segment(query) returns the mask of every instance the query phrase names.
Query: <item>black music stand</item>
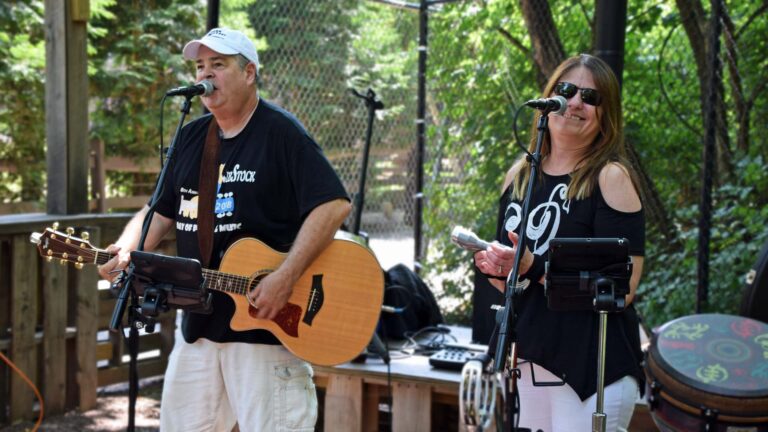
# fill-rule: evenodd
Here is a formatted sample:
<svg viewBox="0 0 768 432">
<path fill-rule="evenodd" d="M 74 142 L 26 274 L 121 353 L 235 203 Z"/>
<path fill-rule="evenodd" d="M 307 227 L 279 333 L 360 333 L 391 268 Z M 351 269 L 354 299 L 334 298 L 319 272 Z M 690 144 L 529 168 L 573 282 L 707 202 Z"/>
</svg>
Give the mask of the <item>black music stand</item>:
<svg viewBox="0 0 768 432">
<path fill-rule="evenodd" d="M 188 258 L 178 257 L 140 251 L 132 251 L 131 255 L 134 277 L 134 288 L 137 294 L 142 297 L 141 308 L 141 314 L 148 317 L 154 317 L 173 308 L 198 313 L 210 313 L 212 296 L 205 286 L 201 265 L 197 260 Z"/>
<path fill-rule="evenodd" d="M 599 338 L 597 362 L 597 391 L 596 410 L 592 418 L 592 432 L 605 432 L 606 416 L 604 412 L 604 380 L 607 316 L 608 312 L 619 312 L 625 308 L 625 296 L 630 292 L 629 284 L 632 268 L 628 240 L 621 238 L 553 238 L 549 244 L 549 255 L 546 264 L 545 292 L 550 310 L 593 310 L 599 314 Z"/>
</svg>

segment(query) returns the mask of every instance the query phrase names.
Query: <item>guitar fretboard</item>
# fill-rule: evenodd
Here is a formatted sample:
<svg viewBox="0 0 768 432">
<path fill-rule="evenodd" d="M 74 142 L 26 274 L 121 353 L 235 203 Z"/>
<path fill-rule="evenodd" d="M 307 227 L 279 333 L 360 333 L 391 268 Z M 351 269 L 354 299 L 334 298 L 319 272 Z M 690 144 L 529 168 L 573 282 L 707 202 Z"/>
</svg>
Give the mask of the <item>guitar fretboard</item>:
<svg viewBox="0 0 768 432">
<path fill-rule="evenodd" d="M 250 278 L 207 269 L 203 269 L 203 276 L 205 280 L 205 288 L 225 292 L 244 295 L 248 292 L 248 288 L 251 282 Z"/>
<path fill-rule="evenodd" d="M 244 295 L 247 293 L 251 282 L 250 278 L 207 269 L 203 269 L 203 276 L 205 280 L 205 288 L 230 293 Z M 116 255 L 105 250 L 96 248 L 92 251 L 82 251 L 81 254 L 85 260 L 98 265 L 102 265 L 106 263 Z"/>
<path fill-rule="evenodd" d="M 207 269 L 203 269 L 202 273 L 205 281 L 205 288 L 223 292 L 243 295 L 247 294 L 249 286 L 251 282 L 250 278 Z M 100 265 L 106 263 L 116 255 L 110 253 L 105 250 L 95 250 L 93 262 Z"/>
<path fill-rule="evenodd" d="M 86 241 L 56 231 L 46 230 L 44 240 L 34 239 L 39 244 L 43 244 L 41 254 L 48 257 L 76 263 L 103 265 L 109 261 L 117 255 L 104 249 L 95 248 Z M 245 295 L 254 281 L 251 278 L 203 268 L 204 285 L 208 289 L 236 294 Z"/>
<path fill-rule="evenodd" d="M 105 251 L 107 250 L 96 249 L 94 253 L 95 255 L 94 259 L 91 261 L 97 265 L 102 265 L 106 263 L 116 255 Z M 85 252 L 83 255 L 87 255 Z"/>
</svg>

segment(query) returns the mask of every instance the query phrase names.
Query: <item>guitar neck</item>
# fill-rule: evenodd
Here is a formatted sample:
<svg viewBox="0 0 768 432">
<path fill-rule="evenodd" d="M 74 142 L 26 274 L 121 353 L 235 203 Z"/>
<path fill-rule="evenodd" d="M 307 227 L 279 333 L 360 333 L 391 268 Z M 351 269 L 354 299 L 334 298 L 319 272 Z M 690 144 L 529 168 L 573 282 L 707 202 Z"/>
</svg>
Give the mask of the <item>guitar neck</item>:
<svg viewBox="0 0 768 432">
<path fill-rule="evenodd" d="M 41 255 L 50 261 L 54 259 L 59 260 L 63 263 L 70 262 L 81 268 L 85 264 L 104 265 L 118 254 L 97 248 L 92 245 L 85 239 L 75 237 L 68 233 L 64 233 L 48 228 L 42 233 L 32 233 L 29 240 L 36 245 Z M 213 270 L 203 269 L 203 273 L 205 288 L 228 293 L 245 295 L 249 290 L 250 285 L 255 282 L 250 278 Z"/>
<path fill-rule="evenodd" d="M 250 278 L 213 270 L 203 269 L 203 276 L 205 280 L 204 284 L 206 289 L 219 291 L 228 293 L 244 295 L 248 292 L 248 289 L 252 281 Z"/>
<path fill-rule="evenodd" d="M 94 249 L 94 257 L 93 264 L 102 265 L 106 263 L 117 255 L 102 249 Z"/>
<path fill-rule="evenodd" d="M 219 291 L 228 293 L 245 295 L 252 280 L 245 277 L 213 270 L 203 269 L 204 284 L 206 289 Z M 101 249 L 94 249 L 94 257 L 93 264 L 101 265 L 107 262 L 116 255 Z"/>
<path fill-rule="evenodd" d="M 250 278 L 213 270 L 203 269 L 204 284 L 206 289 L 219 291 L 228 293 L 245 295 L 251 282 Z M 105 250 L 99 249 L 94 249 L 94 258 L 92 262 L 98 265 L 102 265 L 112 259 L 116 254 L 110 253 Z"/>
</svg>

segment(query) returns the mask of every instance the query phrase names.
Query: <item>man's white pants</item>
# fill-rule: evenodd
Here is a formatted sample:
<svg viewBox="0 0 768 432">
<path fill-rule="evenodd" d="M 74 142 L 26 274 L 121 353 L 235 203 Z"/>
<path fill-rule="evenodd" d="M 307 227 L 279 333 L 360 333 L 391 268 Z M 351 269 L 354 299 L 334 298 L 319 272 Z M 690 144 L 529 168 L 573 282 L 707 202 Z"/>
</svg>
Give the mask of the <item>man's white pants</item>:
<svg viewBox="0 0 768 432">
<path fill-rule="evenodd" d="M 294 356 L 281 345 L 272 345 L 237 343 L 215 343 L 203 338 L 190 345 L 177 333 L 176 343 L 170 356 L 165 376 L 161 405 L 161 430 L 165 432 L 176 431 L 199 431 L 230 432 L 237 421 L 240 432 L 261 431 L 313 431 L 317 417 L 317 398 L 310 365 Z"/>
<path fill-rule="evenodd" d="M 583 401 L 569 385 L 556 386 L 534 387 L 532 383 L 530 364 L 524 363 L 519 365 L 522 377 L 517 381 L 520 400 L 520 412 L 519 426 L 529 428 L 534 432 L 539 429 L 545 432 L 588 432 L 592 430 L 592 416 L 596 409 L 596 394 Z M 637 381 L 632 377 L 626 376 L 604 388 L 604 407 L 603 411 L 606 415 L 606 432 L 625 431 L 630 423 L 639 392 Z M 534 364 L 535 382 L 560 382 L 561 380 L 539 365 Z"/>
</svg>

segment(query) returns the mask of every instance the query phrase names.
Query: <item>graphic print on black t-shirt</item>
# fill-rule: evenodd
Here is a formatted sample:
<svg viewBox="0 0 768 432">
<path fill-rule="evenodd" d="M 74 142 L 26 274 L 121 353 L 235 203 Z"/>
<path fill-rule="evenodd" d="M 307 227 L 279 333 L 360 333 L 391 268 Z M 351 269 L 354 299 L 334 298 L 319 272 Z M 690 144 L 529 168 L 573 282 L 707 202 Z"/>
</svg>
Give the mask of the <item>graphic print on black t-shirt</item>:
<svg viewBox="0 0 768 432">
<path fill-rule="evenodd" d="M 570 208 L 570 201 L 567 197 L 568 186 L 566 182 L 555 185 L 547 201 L 536 206 L 530 213 L 526 230 L 526 237 L 532 244 L 531 250 L 536 255 L 544 255 L 547 251 L 550 240 L 557 235 L 563 213 L 568 215 Z M 507 232 L 518 232 L 522 217 L 522 206 L 516 202 L 510 202 L 506 209 L 504 227 Z"/>
<path fill-rule="evenodd" d="M 242 229 L 242 222 L 227 223 L 227 218 L 231 218 L 235 212 L 237 199 L 234 192 L 222 192 L 223 183 L 255 183 L 256 170 L 241 169 L 240 164 L 236 164 L 229 170 L 225 171 L 226 166 L 222 163 L 219 167 L 219 172 L 216 191 L 216 199 L 214 209 L 217 222 L 213 233 L 224 232 L 234 232 Z M 198 192 L 181 187 L 178 216 L 197 221 L 198 203 Z M 193 232 L 197 230 L 197 222 L 191 223 L 178 221 L 176 228 L 180 231 Z"/>
</svg>

